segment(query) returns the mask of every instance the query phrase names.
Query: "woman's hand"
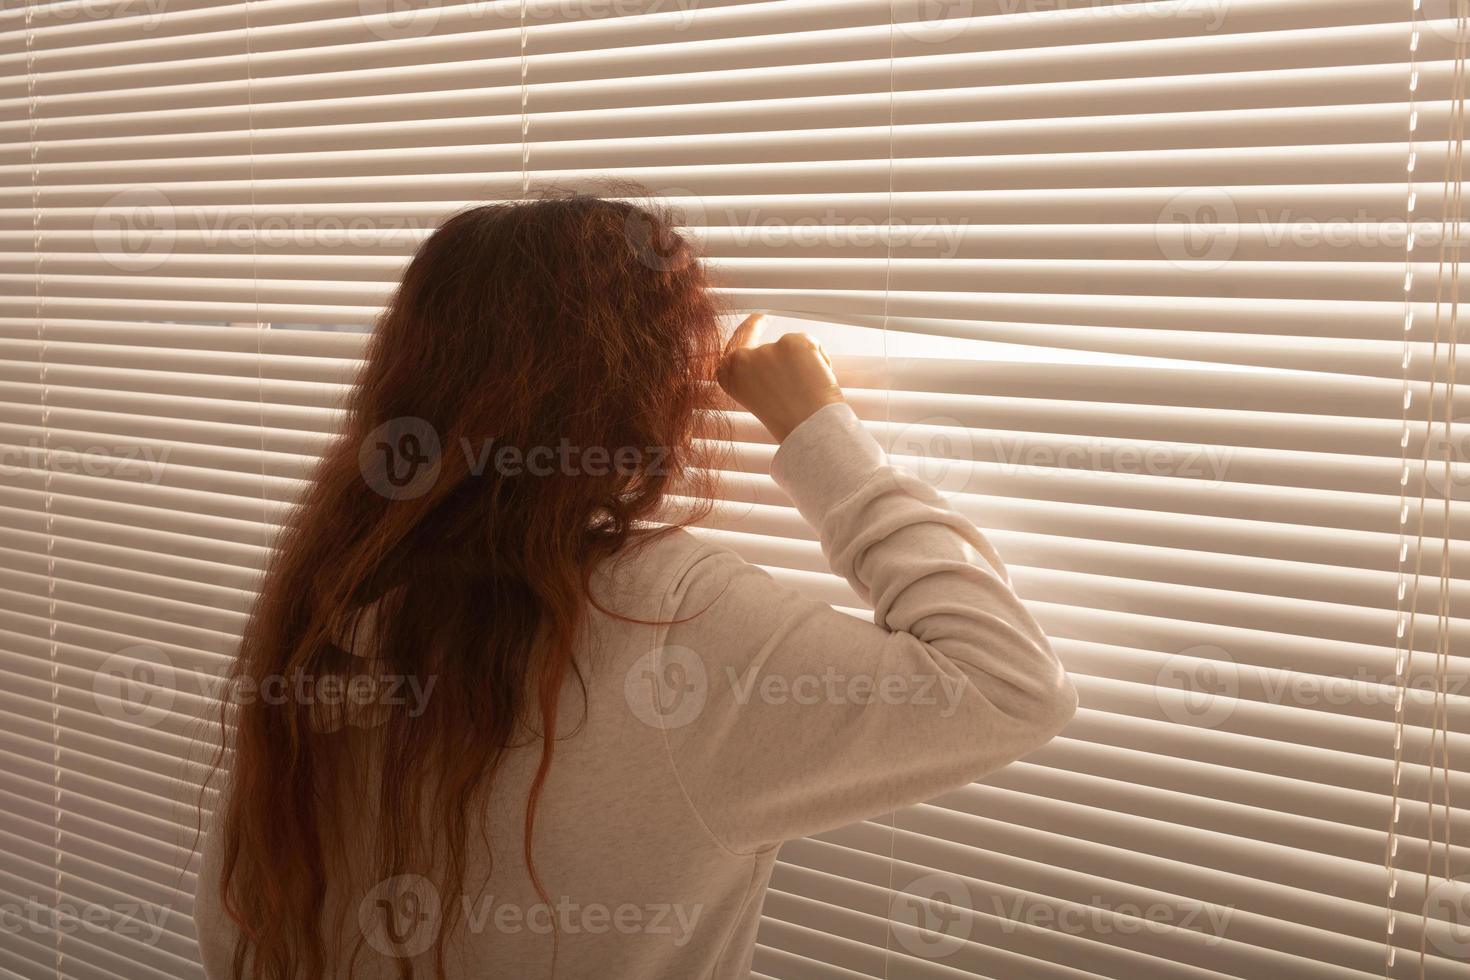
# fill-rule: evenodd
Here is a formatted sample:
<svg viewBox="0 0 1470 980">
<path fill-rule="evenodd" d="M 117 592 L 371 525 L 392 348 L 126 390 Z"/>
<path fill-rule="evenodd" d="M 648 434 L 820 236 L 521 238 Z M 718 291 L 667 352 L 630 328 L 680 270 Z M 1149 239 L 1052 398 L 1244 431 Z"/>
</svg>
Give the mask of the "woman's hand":
<svg viewBox="0 0 1470 980">
<path fill-rule="evenodd" d="M 824 406 L 844 400 L 829 360 L 817 342 L 807 335 L 798 333 L 786 334 L 773 343 L 761 345 L 758 341 L 764 325 L 764 314 L 756 313 L 746 318 L 732 333 L 717 372 L 717 379 L 721 387 L 733 400 L 756 416 L 778 442 L 783 441 L 800 423 Z"/>
</svg>

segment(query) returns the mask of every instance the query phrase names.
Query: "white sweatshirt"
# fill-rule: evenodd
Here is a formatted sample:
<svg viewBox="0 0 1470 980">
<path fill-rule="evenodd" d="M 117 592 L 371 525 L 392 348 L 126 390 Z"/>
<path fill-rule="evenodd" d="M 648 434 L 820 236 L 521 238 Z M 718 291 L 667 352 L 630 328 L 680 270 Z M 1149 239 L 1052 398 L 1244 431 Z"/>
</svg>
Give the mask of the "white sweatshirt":
<svg viewBox="0 0 1470 980">
<path fill-rule="evenodd" d="M 591 611 L 581 661 L 587 690 L 571 685 L 563 698 L 561 733 L 536 824 L 535 868 L 552 901 L 544 905 L 532 889 L 521 855 L 523 805 L 541 750 L 531 743 L 509 752 L 484 819 L 495 864 L 474 839 L 465 895 L 441 895 L 422 878 L 376 883 L 345 867 L 334 907 L 345 913 L 347 949 L 365 935 L 355 975 L 370 980 L 395 976 L 383 930 L 391 927 L 410 954 L 430 945 L 449 901 L 461 908 L 460 923 L 449 935 L 451 977 L 550 978 L 552 919 L 558 932 L 557 978 L 734 979 L 748 976 L 762 901 L 780 843 L 874 817 L 962 786 L 1037 748 L 1058 732 L 1075 711 L 1076 695 L 1038 626 L 1013 594 L 1002 563 L 982 534 L 922 482 L 893 468 L 847 406 L 832 404 L 791 432 L 775 456 L 771 474 L 819 534 L 827 560 L 875 609 L 876 626 L 801 596 L 727 550 L 680 531 L 613 559 L 593 579 L 599 603 L 628 617 L 672 625 L 637 625 Z M 227 979 L 235 932 L 217 908 L 218 854 L 207 842 L 194 914 L 208 977 Z M 423 956 L 418 976 L 433 977 L 432 964 Z"/>
</svg>

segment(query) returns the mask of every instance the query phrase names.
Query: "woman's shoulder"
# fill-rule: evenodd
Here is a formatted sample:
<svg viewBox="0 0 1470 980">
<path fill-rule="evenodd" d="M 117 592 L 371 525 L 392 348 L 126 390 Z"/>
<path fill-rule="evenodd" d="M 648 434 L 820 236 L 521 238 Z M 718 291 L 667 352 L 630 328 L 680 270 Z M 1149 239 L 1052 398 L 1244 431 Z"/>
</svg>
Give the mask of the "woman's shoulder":
<svg viewBox="0 0 1470 980">
<path fill-rule="evenodd" d="M 632 606 L 651 616 L 656 616 L 669 600 L 692 581 L 713 573 L 721 578 L 729 572 L 726 566 L 732 563 L 743 565 L 743 561 L 728 548 L 681 527 L 667 527 L 640 534 L 598 568 L 593 576 L 593 595 L 600 603 L 605 597 L 625 608 Z"/>
<path fill-rule="evenodd" d="M 679 526 L 650 529 L 634 535 L 624 547 L 604 562 L 598 570 L 598 576 L 613 588 L 638 587 L 664 594 L 678 582 L 681 576 L 704 559 L 720 555 L 734 556 L 730 549 Z"/>
</svg>

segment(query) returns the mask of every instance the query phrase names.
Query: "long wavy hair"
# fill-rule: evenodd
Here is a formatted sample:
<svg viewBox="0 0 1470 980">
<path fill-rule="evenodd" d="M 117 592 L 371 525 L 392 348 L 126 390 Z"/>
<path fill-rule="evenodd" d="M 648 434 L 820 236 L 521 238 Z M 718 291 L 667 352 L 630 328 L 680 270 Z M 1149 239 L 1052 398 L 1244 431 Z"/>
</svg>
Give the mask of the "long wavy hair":
<svg viewBox="0 0 1470 980">
<path fill-rule="evenodd" d="M 701 264 L 667 214 L 648 206 L 576 194 L 527 202 L 481 206 L 454 215 L 422 243 L 376 330 L 347 409 L 345 425 L 281 536 L 228 683 L 238 691 L 298 690 L 326 678 L 390 677 L 433 691 L 421 704 L 392 699 L 227 697 L 222 715 L 221 795 L 213 832 L 221 837 L 220 905 L 241 930 L 234 957 L 234 980 L 292 980 L 351 974 L 362 951 L 361 936 L 345 954 L 322 915 L 339 885 L 332 870 L 374 861 L 374 880 L 426 874 L 443 895 L 463 894 L 467 849 L 507 748 L 528 731 L 540 740 L 540 761 L 524 811 L 524 857 L 537 893 L 547 898 L 532 861 L 538 800 L 553 760 L 563 686 L 581 682 L 573 653 L 588 609 L 590 576 L 600 560 L 657 534 L 659 505 L 671 488 L 708 501 L 710 461 L 694 456 L 720 348 L 720 330 Z M 457 902 L 446 902 L 432 953 L 435 977 L 445 977 L 445 941 L 458 917 Z M 365 814 L 370 852 L 345 855 L 347 824 Z M 360 740 L 339 736 L 345 720 L 367 735 L 372 764 L 360 757 Z M 394 956 L 401 977 L 415 976 L 411 956 Z"/>
</svg>

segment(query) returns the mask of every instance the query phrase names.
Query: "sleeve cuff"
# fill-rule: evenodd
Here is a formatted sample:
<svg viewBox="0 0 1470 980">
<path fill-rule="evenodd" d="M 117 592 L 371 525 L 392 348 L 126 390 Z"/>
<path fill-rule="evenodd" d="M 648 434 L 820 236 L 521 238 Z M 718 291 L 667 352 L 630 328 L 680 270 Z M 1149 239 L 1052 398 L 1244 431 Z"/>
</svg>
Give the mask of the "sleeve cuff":
<svg viewBox="0 0 1470 980">
<path fill-rule="evenodd" d="M 848 404 L 840 402 L 825 406 L 806 419 L 789 434 L 775 453 L 771 468 L 771 477 L 791 498 L 806 521 L 819 530 L 828 511 L 863 486 L 887 461 L 882 448 L 864 428 Z"/>
</svg>

